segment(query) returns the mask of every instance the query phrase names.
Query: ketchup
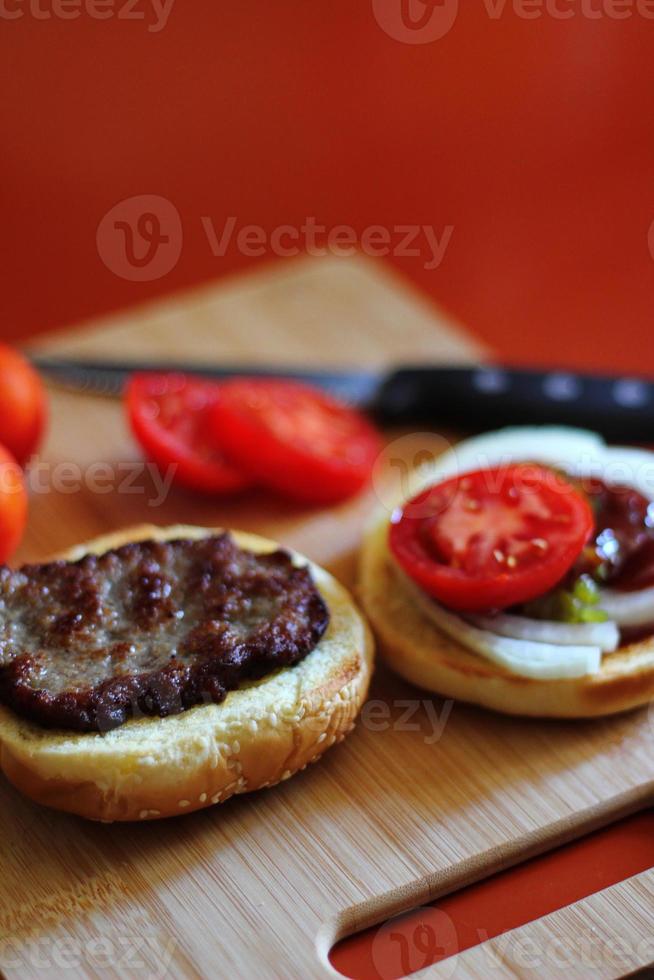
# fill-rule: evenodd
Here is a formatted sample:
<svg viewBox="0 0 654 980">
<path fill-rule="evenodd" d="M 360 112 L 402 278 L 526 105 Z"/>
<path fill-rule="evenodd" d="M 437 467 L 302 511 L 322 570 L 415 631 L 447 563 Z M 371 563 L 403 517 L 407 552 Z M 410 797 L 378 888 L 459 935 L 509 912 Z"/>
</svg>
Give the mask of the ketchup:
<svg viewBox="0 0 654 980">
<path fill-rule="evenodd" d="M 626 591 L 635 591 L 654 585 L 654 503 L 632 488 L 619 485 L 608 485 L 598 477 L 584 478 L 581 483 L 595 514 L 596 527 L 593 538 L 588 544 L 575 568 L 576 573 L 589 572 L 604 583 L 614 588 Z"/>
</svg>

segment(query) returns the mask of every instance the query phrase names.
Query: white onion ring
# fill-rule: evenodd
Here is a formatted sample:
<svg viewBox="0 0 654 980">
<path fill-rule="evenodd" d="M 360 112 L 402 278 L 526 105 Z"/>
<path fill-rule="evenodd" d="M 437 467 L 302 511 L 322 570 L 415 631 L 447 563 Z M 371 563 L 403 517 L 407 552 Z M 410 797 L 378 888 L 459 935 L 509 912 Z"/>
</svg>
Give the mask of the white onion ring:
<svg viewBox="0 0 654 980">
<path fill-rule="evenodd" d="M 597 673 L 600 668 L 602 652 L 598 645 L 561 645 L 510 638 L 477 627 L 444 607 L 425 593 L 404 573 L 398 569 L 402 579 L 417 605 L 439 630 L 476 653 L 517 675 L 539 679 L 558 679 L 573 678 Z"/>
<path fill-rule="evenodd" d="M 507 637 L 523 640 L 565 646 L 569 645 L 598 646 L 604 652 L 613 652 L 618 648 L 620 639 L 618 627 L 615 622 L 609 621 L 593 623 L 567 623 L 559 621 L 542 620 L 511 614 L 502 613 L 494 616 L 484 615 L 472 615 L 465 617 L 476 627 Z"/>
<path fill-rule="evenodd" d="M 632 592 L 623 592 L 607 588 L 600 591 L 598 607 L 604 610 L 617 625 L 623 627 L 636 627 L 654 624 L 654 587 L 644 589 Z"/>
</svg>

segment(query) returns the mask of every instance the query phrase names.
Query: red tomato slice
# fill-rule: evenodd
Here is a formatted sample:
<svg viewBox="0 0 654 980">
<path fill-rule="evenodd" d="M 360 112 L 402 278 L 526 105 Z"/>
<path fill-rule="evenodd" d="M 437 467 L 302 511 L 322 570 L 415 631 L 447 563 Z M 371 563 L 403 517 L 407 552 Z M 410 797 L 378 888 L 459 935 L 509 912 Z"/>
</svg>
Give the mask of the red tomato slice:
<svg viewBox="0 0 654 980">
<path fill-rule="evenodd" d="M 559 582 L 577 559 L 593 530 L 594 518 L 587 500 L 553 470 L 530 464 L 517 465 L 478 471 L 457 476 L 423 491 L 392 516 L 389 541 L 392 553 L 405 572 L 427 592 L 451 608 L 463 611 L 478 611 L 504 608 L 541 596 Z"/>
<path fill-rule="evenodd" d="M 287 380 L 267 379 L 235 379 L 220 386 L 220 395 L 212 411 L 214 433 L 217 444 L 246 472 L 263 483 L 293 498 L 309 502 L 326 503 L 341 500 L 359 491 L 369 478 L 373 463 L 381 448 L 380 436 L 364 416 L 313 388 Z"/>
<path fill-rule="evenodd" d="M 192 379 L 180 374 L 156 374 L 145 373 L 132 375 L 127 389 L 126 404 L 129 420 L 134 434 L 148 457 L 164 470 L 171 466 L 176 466 L 174 479 L 183 486 L 206 492 L 231 492 L 249 485 L 251 481 L 225 458 L 224 454 L 217 449 L 209 431 L 210 414 L 217 397 L 218 386 L 207 381 Z"/>
<path fill-rule="evenodd" d="M 16 549 L 22 537 L 27 519 L 28 505 L 27 493 L 21 468 L 10 452 L 0 444 L 0 562 L 6 562 Z"/>
</svg>

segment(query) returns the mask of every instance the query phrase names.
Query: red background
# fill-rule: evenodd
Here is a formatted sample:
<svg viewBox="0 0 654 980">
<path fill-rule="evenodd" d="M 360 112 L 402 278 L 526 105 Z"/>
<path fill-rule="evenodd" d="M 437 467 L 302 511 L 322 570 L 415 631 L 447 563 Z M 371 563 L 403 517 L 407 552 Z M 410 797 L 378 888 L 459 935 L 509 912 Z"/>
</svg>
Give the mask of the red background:
<svg viewBox="0 0 654 980">
<path fill-rule="evenodd" d="M 2 23 L 3 97 L 0 104 L 3 265 L 2 326 L 5 337 L 19 337 L 259 262 L 230 250 L 223 259 L 212 256 L 199 220 L 204 214 L 220 226 L 229 214 L 270 229 L 281 223 L 300 224 L 307 214 L 328 225 L 413 223 L 455 226 L 442 266 L 426 272 L 423 258 L 396 259 L 398 266 L 504 356 L 516 360 L 654 371 L 650 346 L 654 267 L 646 239 L 654 213 L 654 59 L 651 54 L 654 22 L 634 13 L 622 21 L 601 13 L 604 0 L 587 0 L 601 15 L 593 20 L 581 13 L 581 0 L 558 0 L 574 17 L 522 19 L 507 0 L 500 17 L 492 18 L 483 0 L 466 0 L 449 34 L 432 44 L 414 45 L 394 41 L 375 21 L 370 0 L 274 0 L 175 2 L 164 30 L 148 32 L 148 20 L 36 19 L 26 5 L 53 0 L 2 0 L 23 16 Z M 115 277 L 100 261 L 94 242 L 99 220 L 118 200 L 141 193 L 165 195 L 178 207 L 185 228 L 182 258 L 172 272 L 153 283 L 131 283 Z M 134 11 L 146 13 L 145 0 Z"/>
<path fill-rule="evenodd" d="M 153 19 L 144 0 L 136 8 L 147 20 L 43 17 L 47 0 L 34 13 L 27 0 L 6 0 L 2 9 L 21 13 L 15 20 L 0 19 L 4 80 L 0 104 L 3 272 L 2 337 L 17 339 L 271 259 L 249 259 L 232 247 L 223 258 L 213 257 L 199 219 L 208 215 L 219 229 L 228 216 L 272 230 L 278 224 L 300 225 L 308 215 L 325 225 L 350 224 L 360 233 L 366 226 L 420 223 L 454 228 L 442 265 L 432 271 L 424 269 L 425 256 L 392 259 L 403 272 L 508 360 L 654 373 L 651 327 L 654 265 L 648 246 L 648 229 L 654 217 L 654 92 L 653 23 L 633 11 L 623 20 L 602 13 L 602 0 L 587 0 L 584 15 L 579 0 L 559 0 L 574 16 L 566 20 L 518 17 L 508 0 L 500 17 L 491 17 L 483 0 L 466 0 L 449 34 L 433 43 L 413 46 L 393 39 L 376 23 L 370 0 L 247 0 L 176 0 L 164 30 L 148 32 Z M 95 246 L 96 229 L 104 214 L 122 199 L 141 194 L 164 195 L 181 214 L 184 239 L 182 257 L 171 272 L 152 282 L 127 282 L 106 269 Z M 624 853 L 624 873 L 647 858 L 638 833 L 625 845 L 624 833 L 602 849 L 611 858 Z M 367 976 L 368 939 L 352 942 L 338 965 L 354 975 Z M 588 867 L 580 850 L 565 874 L 556 872 L 552 908 L 570 899 L 564 884 Z M 507 928 L 527 893 L 515 884 L 504 895 Z"/>
</svg>

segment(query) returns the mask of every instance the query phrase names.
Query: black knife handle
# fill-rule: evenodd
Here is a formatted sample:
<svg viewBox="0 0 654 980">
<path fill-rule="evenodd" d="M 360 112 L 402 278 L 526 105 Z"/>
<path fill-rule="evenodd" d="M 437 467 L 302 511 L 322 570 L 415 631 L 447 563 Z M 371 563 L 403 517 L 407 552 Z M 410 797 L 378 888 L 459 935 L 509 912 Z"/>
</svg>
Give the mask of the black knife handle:
<svg viewBox="0 0 654 980">
<path fill-rule="evenodd" d="M 595 430 L 614 440 L 654 441 L 654 383 L 638 377 L 612 377 L 582 374 L 565 371 L 541 371 L 484 366 L 469 368 L 412 367 L 400 369 L 389 376 L 380 389 L 376 407 L 377 413 L 386 424 L 428 423 L 432 425 L 443 423 L 478 430 L 485 430 L 512 424 L 559 424 L 581 426 Z"/>
</svg>

